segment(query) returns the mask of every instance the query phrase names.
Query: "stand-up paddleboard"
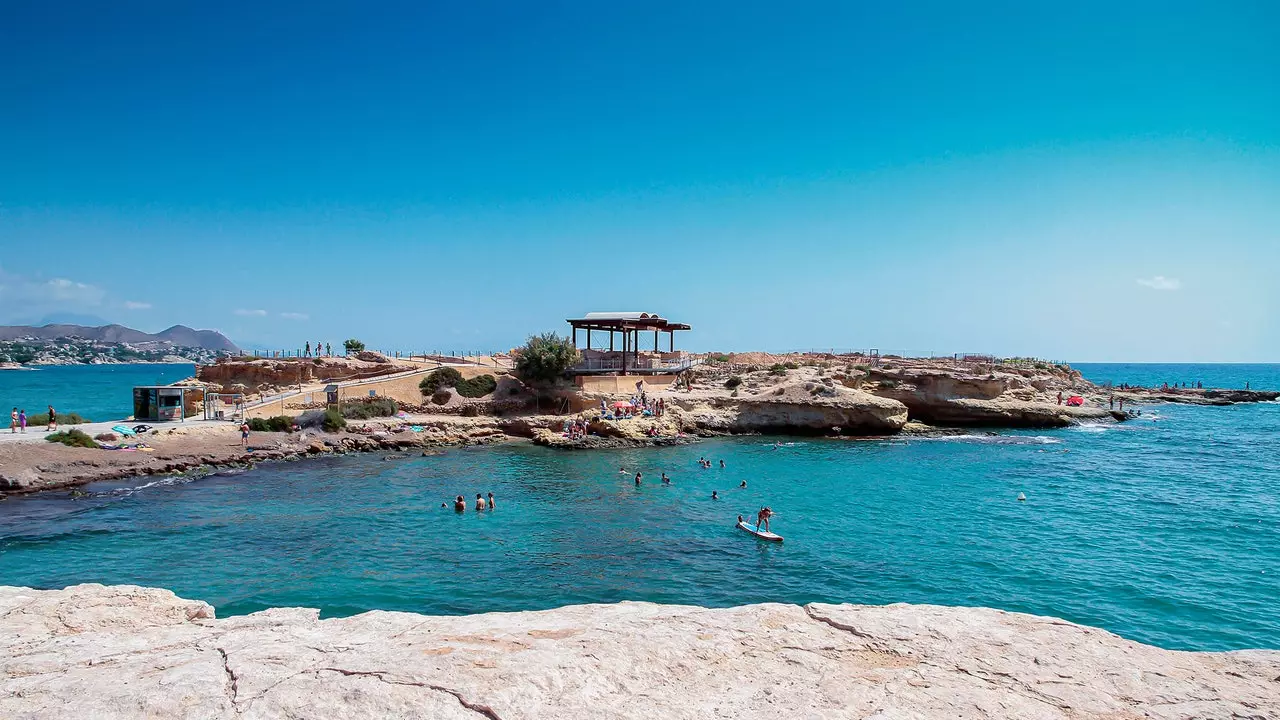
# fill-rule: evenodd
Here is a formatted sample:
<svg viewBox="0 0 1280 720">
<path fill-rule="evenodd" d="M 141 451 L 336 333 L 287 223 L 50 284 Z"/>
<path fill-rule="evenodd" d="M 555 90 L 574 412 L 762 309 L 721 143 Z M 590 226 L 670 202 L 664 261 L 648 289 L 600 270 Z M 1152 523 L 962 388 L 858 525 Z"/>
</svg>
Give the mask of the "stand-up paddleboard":
<svg viewBox="0 0 1280 720">
<path fill-rule="evenodd" d="M 779 542 L 783 541 L 783 537 L 769 531 L 757 530 L 756 527 L 748 524 L 745 521 L 737 523 L 737 528 L 745 531 L 760 539 L 770 541 Z"/>
</svg>

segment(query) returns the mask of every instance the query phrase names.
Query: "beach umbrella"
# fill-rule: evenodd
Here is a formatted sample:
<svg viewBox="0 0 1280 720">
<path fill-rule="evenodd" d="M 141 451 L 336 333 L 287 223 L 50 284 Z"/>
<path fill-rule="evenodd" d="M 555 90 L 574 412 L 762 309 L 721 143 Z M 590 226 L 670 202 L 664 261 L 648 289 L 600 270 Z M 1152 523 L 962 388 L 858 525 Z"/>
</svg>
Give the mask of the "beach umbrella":
<svg viewBox="0 0 1280 720">
<path fill-rule="evenodd" d="M 635 406 L 630 402 L 626 401 L 617 401 L 613 403 L 612 407 L 616 409 L 631 408 Z"/>
</svg>

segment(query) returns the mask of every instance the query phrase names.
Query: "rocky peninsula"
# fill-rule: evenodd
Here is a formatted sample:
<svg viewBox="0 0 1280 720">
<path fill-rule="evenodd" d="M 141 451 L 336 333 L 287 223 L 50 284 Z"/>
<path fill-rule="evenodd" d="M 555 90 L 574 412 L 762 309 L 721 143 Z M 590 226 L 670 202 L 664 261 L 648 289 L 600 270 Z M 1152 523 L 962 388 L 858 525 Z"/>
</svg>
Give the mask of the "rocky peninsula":
<svg viewBox="0 0 1280 720">
<path fill-rule="evenodd" d="M 219 620 L 207 603 L 179 598 L 169 591 L 129 586 L 80 585 L 54 591 L 0 586 L 0 716 L 8 718 L 296 718 L 381 717 L 513 720 L 520 718 L 907 718 L 1164 719 L 1280 717 L 1280 651 L 1174 652 L 1128 641 L 1107 632 L 1051 618 L 986 609 L 895 604 L 890 606 L 765 604 L 719 609 L 634 603 L 572 606 L 546 611 L 439 617 L 380 611 L 323 620 L 311 609 L 285 607 Z"/>
<path fill-rule="evenodd" d="M 200 383 L 263 398 L 290 388 L 311 387 L 315 398 L 328 383 L 352 383 L 354 390 L 394 400 L 403 416 L 366 418 L 340 431 L 326 432 L 314 425 L 299 432 L 254 432 L 249 448 L 242 447 L 233 424 L 159 426 L 143 437 L 153 452 L 124 453 L 40 443 L 0 444 L 0 494 L 70 487 L 100 480 L 209 470 L 343 452 L 393 452 L 504 441 L 530 441 L 555 448 L 576 449 L 675 444 L 715 435 L 754 433 L 847 437 L 943 434 L 957 428 L 1055 428 L 1083 422 L 1124 422 L 1141 405 L 1167 402 L 1218 405 L 1275 400 L 1280 393 L 1244 390 L 1107 388 L 1092 384 L 1068 366 L 1043 363 L 980 362 L 889 357 L 867 365 L 864 358 L 834 355 L 768 355 L 760 353 L 709 356 L 674 382 L 671 376 L 644 378 L 646 396 L 663 399 L 663 414 L 620 421 L 602 417 L 601 406 L 630 396 L 625 392 L 571 386 L 534 390 L 502 367 L 461 367 L 465 377 L 497 376 L 487 395 L 466 398 L 454 387 L 424 393 L 418 384 L 443 358 L 390 359 L 372 352 L 345 358 L 276 359 L 230 358 L 199 368 Z M 298 415 L 325 406 L 296 391 L 290 399 L 261 408 L 257 415 Z M 577 419 L 590 429 L 586 437 L 567 437 L 562 428 Z"/>
</svg>

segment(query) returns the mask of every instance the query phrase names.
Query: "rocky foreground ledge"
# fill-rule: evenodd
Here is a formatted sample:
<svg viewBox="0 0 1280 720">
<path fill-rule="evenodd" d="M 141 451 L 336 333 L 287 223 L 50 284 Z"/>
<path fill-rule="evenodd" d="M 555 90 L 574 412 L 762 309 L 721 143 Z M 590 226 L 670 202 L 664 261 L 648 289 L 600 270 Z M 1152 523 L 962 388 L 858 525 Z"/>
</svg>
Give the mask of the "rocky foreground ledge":
<svg viewBox="0 0 1280 720">
<path fill-rule="evenodd" d="M 317 611 L 290 607 L 217 620 L 210 605 L 161 590 L 127 586 L 81 585 L 53 592 L 0 586 L 0 718 L 480 718 L 510 720 L 521 718 L 1072 718 L 1280 718 L 1280 652 L 1187 653 L 1162 650 L 1061 620 L 986 609 L 904 605 L 883 606 L 766 604 L 723 609 L 631 603 L 566 607 L 551 611 L 446 617 L 375 611 L 348 618 L 319 620 Z"/>
</svg>

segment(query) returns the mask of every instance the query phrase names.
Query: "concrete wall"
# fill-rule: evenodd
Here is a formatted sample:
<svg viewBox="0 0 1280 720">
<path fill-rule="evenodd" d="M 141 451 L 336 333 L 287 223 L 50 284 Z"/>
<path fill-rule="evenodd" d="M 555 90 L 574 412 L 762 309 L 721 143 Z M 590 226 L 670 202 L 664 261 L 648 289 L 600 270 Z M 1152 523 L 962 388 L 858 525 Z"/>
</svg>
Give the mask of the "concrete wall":
<svg viewBox="0 0 1280 720">
<path fill-rule="evenodd" d="M 633 395 L 636 391 L 635 384 L 639 379 L 644 381 L 646 391 L 651 392 L 667 389 L 675 380 L 677 376 L 673 375 L 633 375 L 623 376 L 601 375 L 584 375 L 575 377 L 575 382 L 582 391 L 588 393 Z"/>
<path fill-rule="evenodd" d="M 431 372 L 430 370 L 392 378 L 367 380 L 355 385 L 339 388 L 339 399 L 344 402 L 371 399 L 370 390 L 375 393 L 374 397 L 386 397 L 406 404 L 421 405 L 428 401 L 421 394 L 419 383 Z M 290 396 L 247 411 L 246 417 L 268 417 L 280 415 L 298 415 L 305 407 L 328 401 L 322 388 Z M 492 368 L 463 366 L 455 368 L 466 380 L 486 374 L 498 377 L 503 373 Z"/>
</svg>

